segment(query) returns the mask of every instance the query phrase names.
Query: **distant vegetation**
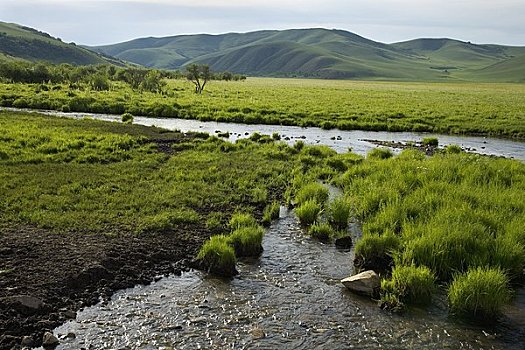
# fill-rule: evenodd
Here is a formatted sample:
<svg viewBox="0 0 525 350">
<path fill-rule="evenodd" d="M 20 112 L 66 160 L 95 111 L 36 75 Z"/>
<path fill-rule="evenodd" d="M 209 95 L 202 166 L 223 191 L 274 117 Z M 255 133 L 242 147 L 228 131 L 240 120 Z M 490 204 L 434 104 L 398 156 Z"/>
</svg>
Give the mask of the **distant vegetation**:
<svg viewBox="0 0 525 350">
<path fill-rule="evenodd" d="M 202 94 L 194 94 L 195 86 L 180 72 L 101 66 L 37 65 L 7 62 L 0 65 L 4 84 L 0 84 L 0 106 L 114 114 L 130 113 L 135 116 L 170 117 L 208 121 L 308 126 L 318 126 L 326 129 L 337 128 L 343 130 L 373 130 L 430 132 L 452 134 L 476 134 L 525 138 L 525 85 L 511 84 L 448 84 L 394 83 L 252 78 L 245 81 L 211 81 Z M 231 73 L 214 73 L 211 79 L 230 79 Z M 20 81 L 35 83 L 12 83 Z"/>
</svg>

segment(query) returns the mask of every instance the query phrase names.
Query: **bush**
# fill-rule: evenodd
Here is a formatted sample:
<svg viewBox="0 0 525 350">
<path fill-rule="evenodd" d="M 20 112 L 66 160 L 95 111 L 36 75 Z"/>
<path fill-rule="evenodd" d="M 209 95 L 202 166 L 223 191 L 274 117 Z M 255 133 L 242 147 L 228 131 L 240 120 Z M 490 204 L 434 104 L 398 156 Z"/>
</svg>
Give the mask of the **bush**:
<svg viewBox="0 0 525 350">
<path fill-rule="evenodd" d="M 123 113 L 121 117 L 121 121 L 124 123 L 130 124 L 134 122 L 133 121 L 134 119 L 132 114 L 128 113 Z"/>
<path fill-rule="evenodd" d="M 391 301 L 390 295 L 395 295 L 402 303 L 423 304 L 429 304 L 431 300 L 432 294 L 435 288 L 435 277 L 431 270 L 425 266 L 417 267 L 413 265 L 411 266 L 396 266 L 392 272 L 392 276 L 390 280 L 382 280 L 381 287 L 382 300 L 384 296 L 386 301 Z"/>
<path fill-rule="evenodd" d="M 308 232 L 312 237 L 317 239 L 321 241 L 329 241 L 332 236 L 334 235 L 334 231 L 331 226 L 327 223 L 321 223 L 319 224 L 315 224 L 311 226 Z"/>
<path fill-rule="evenodd" d="M 321 206 L 315 200 L 312 199 L 305 201 L 302 205 L 295 209 L 297 215 L 302 226 L 309 226 L 316 222 L 321 211 Z"/>
<path fill-rule="evenodd" d="M 439 142 L 437 138 L 433 137 L 429 137 L 427 138 L 423 138 L 422 143 L 424 146 L 428 146 L 437 147 L 439 144 Z"/>
<path fill-rule="evenodd" d="M 234 249 L 237 257 L 258 256 L 262 251 L 262 241 L 264 233 L 264 229 L 259 226 L 249 226 L 247 227 L 241 227 L 232 232 L 228 237 L 228 242 Z"/>
<path fill-rule="evenodd" d="M 223 235 L 211 236 L 204 244 L 197 255 L 197 260 L 199 260 L 202 266 L 210 273 L 222 276 L 229 277 L 236 275 L 238 273 L 235 267 L 236 262 L 235 251 L 229 244 L 229 238 Z"/>
<path fill-rule="evenodd" d="M 508 286 L 508 278 L 500 269 L 494 268 L 479 268 L 469 270 L 467 273 L 456 276 L 450 286 L 448 292 L 449 306 L 451 311 L 456 314 L 464 316 L 483 317 L 488 317 L 492 318 L 498 314 L 502 306 L 510 300 L 511 295 Z"/>
<path fill-rule="evenodd" d="M 328 189 L 320 183 L 315 182 L 311 182 L 301 187 L 295 197 L 295 201 L 299 206 L 309 200 L 313 200 L 322 206 L 328 200 L 329 194 Z"/>
<path fill-rule="evenodd" d="M 279 218 L 280 210 L 280 203 L 276 201 L 273 202 L 273 203 L 266 206 L 263 213 L 263 217 L 262 221 L 264 225 L 270 225 L 271 221 Z"/>
<path fill-rule="evenodd" d="M 328 211 L 328 221 L 332 224 L 334 228 L 342 230 L 347 229 L 349 220 L 351 207 L 348 199 L 342 196 L 336 198 L 330 203 Z"/>
<path fill-rule="evenodd" d="M 257 222 L 254 217 L 250 214 L 246 213 L 236 213 L 234 214 L 233 214 L 230 220 L 229 225 L 232 230 L 234 230 L 245 227 L 249 227 L 258 226 Z"/>
<path fill-rule="evenodd" d="M 367 153 L 367 158 L 378 159 L 387 159 L 393 157 L 393 152 L 390 150 L 386 148 L 376 148 Z"/>
</svg>

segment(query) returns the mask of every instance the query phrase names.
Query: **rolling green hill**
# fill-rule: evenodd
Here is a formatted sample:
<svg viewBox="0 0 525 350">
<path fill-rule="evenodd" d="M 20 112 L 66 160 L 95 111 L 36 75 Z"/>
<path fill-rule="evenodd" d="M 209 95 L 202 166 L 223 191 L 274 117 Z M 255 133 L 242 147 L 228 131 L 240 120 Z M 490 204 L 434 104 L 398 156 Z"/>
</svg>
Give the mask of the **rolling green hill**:
<svg viewBox="0 0 525 350">
<path fill-rule="evenodd" d="M 214 71 L 227 71 L 257 76 L 289 76 L 350 79 L 405 80 L 492 81 L 525 81 L 525 69 L 522 63 L 525 59 L 525 47 L 514 47 L 495 45 L 478 45 L 451 39 L 419 39 L 392 44 L 376 42 L 344 30 L 310 29 L 298 29 L 279 31 L 260 31 L 241 34 L 233 33 L 218 35 L 187 35 L 158 38 L 144 38 L 122 43 L 90 48 L 96 51 L 149 67 L 168 69 L 179 69 L 190 63 L 207 63 Z"/>
<path fill-rule="evenodd" d="M 109 63 L 120 64 L 117 60 L 107 57 L 71 43 L 65 43 L 58 39 L 37 30 L 15 24 L 0 22 L 0 60 L 11 60 L 16 59 L 30 61 L 45 61 L 58 64 L 61 63 L 68 63 L 77 65 L 98 64 L 105 64 Z"/>
</svg>

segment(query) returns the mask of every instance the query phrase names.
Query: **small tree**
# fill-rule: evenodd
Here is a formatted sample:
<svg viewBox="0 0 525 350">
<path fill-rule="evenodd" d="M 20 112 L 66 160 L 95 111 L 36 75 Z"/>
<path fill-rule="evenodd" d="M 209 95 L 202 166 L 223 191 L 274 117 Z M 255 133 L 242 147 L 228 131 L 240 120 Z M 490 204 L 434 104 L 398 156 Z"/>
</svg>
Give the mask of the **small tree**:
<svg viewBox="0 0 525 350">
<path fill-rule="evenodd" d="M 195 93 L 201 94 L 204 89 L 207 82 L 211 77 L 211 73 L 210 69 L 208 65 L 204 65 L 190 64 L 186 69 L 186 75 L 187 79 L 191 81 L 195 86 Z"/>
</svg>

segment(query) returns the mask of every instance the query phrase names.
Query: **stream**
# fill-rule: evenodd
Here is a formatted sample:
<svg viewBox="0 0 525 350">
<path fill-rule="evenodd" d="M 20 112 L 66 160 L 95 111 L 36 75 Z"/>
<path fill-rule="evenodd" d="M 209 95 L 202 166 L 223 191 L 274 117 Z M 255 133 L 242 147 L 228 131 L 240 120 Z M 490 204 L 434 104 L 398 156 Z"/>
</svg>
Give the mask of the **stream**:
<svg viewBox="0 0 525 350">
<path fill-rule="evenodd" d="M 341 250 L 330 244 L 325 245 L 305 235 L 292 211 L 281 207 L 281 216 L 267 231 L 263 241 L 264 251 L 258 259 L 244 260 L 238 263 L 239 275 L 231 280 L 216 278 L 195 270 L 177 276 L 166 277 L 147 286 L 140 286 L 115 293 L 111 300 L 80 311 L 75 319 L 55 329 L 54 334 L 61 340 L 57 349 L 361 349 L 498 349 L 523 350 L 525 346 L 525 289 L 519 287 L 511 304 L 505 308 L 500 319 L 484 326 L 461 322 L 448 314 L 446 296 L 442 291 L 430 307 L 412 308 L 402 315 L 393 314 L 380 309 L 374 301 L 348 292 L 340 283 L 341 279 L 353 274 L 353 250 Z M 302 139 L 305 143 L 327 145 L 339 152 L 351 151 L 363 155 L 376 146 L 367 140 L 403 142 L 420 140 L 424 137 L 438 137 L 441 146 L 454 143 L 473 152 L 518 159 L 525 162 L 525 143 L 504 139 L 440 135 L 404 132 L 400 133 L 328 130 L 287 126 L 231 124 L 190 120 L 135 117 L 133 123 L 183 131 L 230 132 L 230 142 L 257 132 L 270 135 L 276 132 L 290 144 Z M 120 116 L 38 111 L 50 115 L 78 118 L 90 117 L 102 120 L 120 121 Z M 354 238 L 360 236 L 360 226 L 354 223 L 349 227 Z"/>
<path fill-rule="evenodd" d="M 465 150 L 482 154 L 512 158 L 525 161 L 525 142 L 497 138 L 408 132 L 382 132 L 355 130 L 345 131 L 335 129 L 329 130 L 314 127 L 308 128 L 293 126 L 253 124 L 206 122 L 195 120 L 164 118 L 134 117 L 134 124 L 160 127 L 172 130 L 204 132 L 214 135 L 219 131 L 230 133 L 229 140 L 233 142 L 238 139 L 248 137 L 255 132 L 268 135 L 278 133 L 284 141 L 291 145 L 300 139 L 307 144 L 317 144 L 329 146 L 341 154 L 351 149 L 356 154 L 364 155 L 378 146 L 368 140 L 394 142 L 416 142 L 428 137 L 437 137 L 441 146 L 453 144 L 460 146 Z M 61 112 L 57 111 L 33 110 L 0 107 L 0 110 L 21 111 L 32 111 L 48 115 L 81 119 L 87 117 L 102 120 L 120 122 L 121 116 L 104 114 Z"/>
<path fill-rule="evenodd" d="M 444 296 L 438 296 L 438 302 L 425 309 L 411 309 L 403 315 L 397 315 L 381 310 L 374 301 L 348 292 L 340 283 L 340 279 L 352 274 L 353 251 L 339 249 L 332 245 L 325 245 L 306 236 L 292 212 L 281 207 L 281 218 L 272 224 L 263 240 L 264 253 L 257 259 L 241 261 L 238 266 L 241 275 L 231 280 L 219 279 L 194 271 L 163 279 L 148 286 L 139 286 L 116 293 L 108 303 L 94 306 L 79 312 L 75 321 L 71 321 L 53 331 L 62 341 L 57 349 L 335 349 L 511 349 L 522 350 L 525 339 L 525 292 L 521 290 L 495 327 L 485 327 L 463 324 L 449 317 Z M 359 234 L 357 225 L 352 225 L 353 235 Z"/>
</svg>

